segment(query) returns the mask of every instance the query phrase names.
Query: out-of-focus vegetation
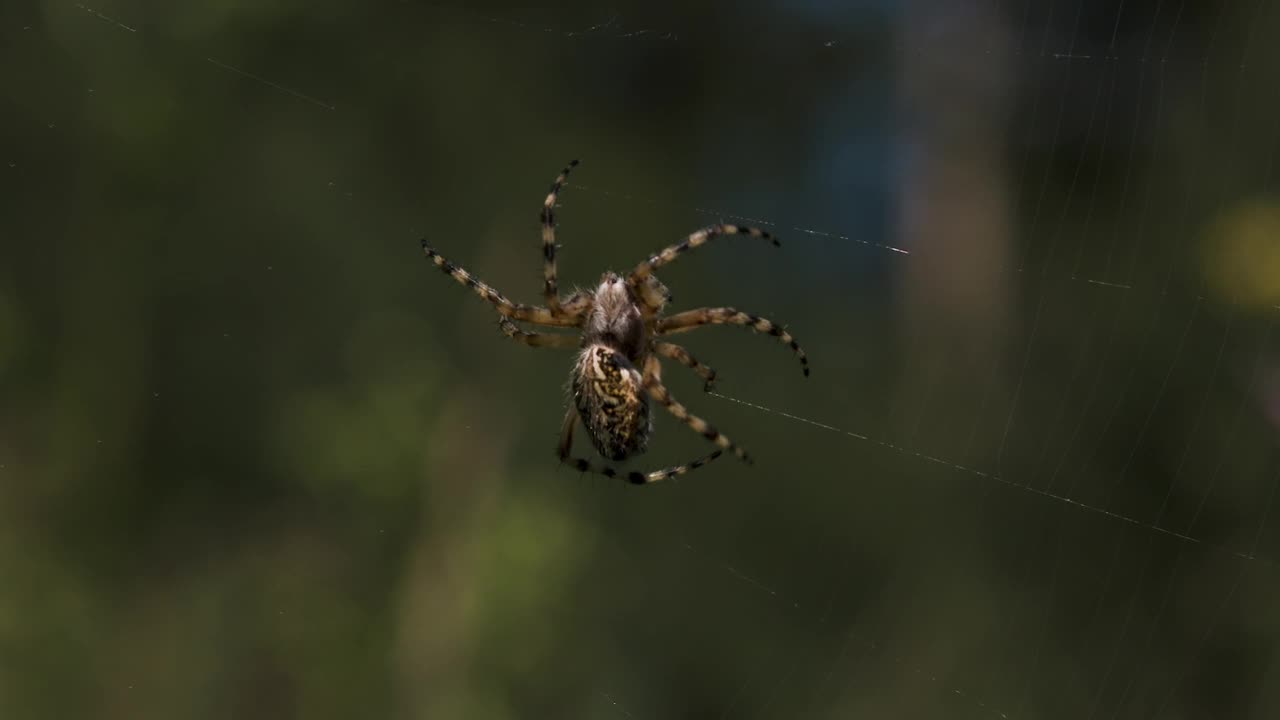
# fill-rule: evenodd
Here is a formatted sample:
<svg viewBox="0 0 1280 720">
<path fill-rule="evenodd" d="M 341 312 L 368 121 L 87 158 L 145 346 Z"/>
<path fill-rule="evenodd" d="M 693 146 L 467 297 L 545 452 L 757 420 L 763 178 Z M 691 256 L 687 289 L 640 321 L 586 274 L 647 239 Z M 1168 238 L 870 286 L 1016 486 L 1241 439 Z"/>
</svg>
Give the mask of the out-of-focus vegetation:
<svg viewBox="0 0 1280 720">
<path fill-rule="evenodd" d="M 1275 162 L 1280 9 L 1255 2 L 1172 3 L 692 3 L 678 9 L 569 3 L 553 8 L 393 3 L 44 3 L 0 12 L 0 718 L 1271 717 L 1280 706 L 1278 534 L 1273 520 L 1279 414 L 1280 226 Z M 505 341 L 492 311 L 422 260 L 419 236 L 517 300 L 536 301 L 542 275 L 536 211 L 553 174 L 573 156 L 584 160 L 561 199 L 562 285 L 587 284 L 718 218 L 768 223 L 784 240 L 782 251 L 732 240 L 698 250 L 663 273 L 680 308 L 730 304 L 786 322 L 814 358 L 808 382 L 772 340 L 721 327 L 687 336 L 690 349 L 720 372 L 722 392 L 794 418 L 709 396 L 677 366 L 665 373 L 675 394 L 759 457 L 752 468 L 723 459 L 672 484 L 633 489 L 555 465 L 569 356 Z M 697 457 L 701 440 L 661 417 L 645 469 Z"/>
<path fill-rule="evenodd" d="M 1280 242 L 1280 199 L 1270 198 L 1238 202 L 1214 222 L 1207 234 L 1205 245 L 1206 274 L 1210 277 L 1217 294 L 1255 308 L 1265 310 L 1280 307 Z"/>
</svg>

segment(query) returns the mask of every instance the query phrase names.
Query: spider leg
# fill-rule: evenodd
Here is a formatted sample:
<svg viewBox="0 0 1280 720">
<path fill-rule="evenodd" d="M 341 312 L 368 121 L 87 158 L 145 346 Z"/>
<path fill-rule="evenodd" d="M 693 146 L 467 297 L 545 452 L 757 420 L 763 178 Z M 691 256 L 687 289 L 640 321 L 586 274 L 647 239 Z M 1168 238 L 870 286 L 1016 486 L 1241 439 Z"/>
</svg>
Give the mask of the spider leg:
<svg viewBox="0 0 1280 720">
<path fill-rule="evenodd" d="M 580 318 L 573 316 L 559 316 L 551 312 L 548 308 L 514 303 L 490 286 L 480 281 L 464 269 L 452 263 L 430 247 L 424 238 L 421 242 L 424 253 L 439 268 L 458 282 L 476 292 L 481 298 L 495 306 L 499 314 L 509 319 L 551 326 L 572 327 L 580 324 Z"/>
<path fill-rule="evenodd" d="M 580 337 L 575 335 L 542 334 L 523 330 L 508 318 L 500 315 L 498 324 L 505 336 L 530 347 L 571 348 L 577 349 L 580 345 Z M 562 307 L 563 313 L 575 317 L 582 317 L 590 308 L 593 300 L 589 292 L 577 291 L 565 301 Z"/>
<path fill-rule="evenodd" d="M 564 420 L 562 424 L 561 435 L 558 447 L 557 454 L 562 462 L 568 462 L 574 433 L 576 417 L 575 413 L 576 409 L 571 405 L 567 410 Z"/>
<path fill-rule="evenodd" d="M 756 332 L 773 336 L 790 347 L 801 363 L 804 375 L 809 377 L 810 371 L 806 354 L 791 334 L 777 324 L 765 318 L 736 310 L 730 306 L 718 308 L 700 308 L 679 313 L 663 318 L 656 323 L 654 334 L 660 336 L 690 331 L 702 326 L 712 324 L 728 324 L 748 327 Z"/>
<path fill-rule="evenodd" d="M 724 235 L 748 235 L 769 240 L 774 246 L 780 246 L 780 242 L 768 232 L 754 227 L 746 227 L 729 224 L 717 224 L 694 232 L 681 242 L 666 248 L 638 265 L 627 278 L 628 285 L 637 296 L 653 311 L 662 306 L 656 300 L 658 294 L 647 280 L 655 270 L 671 262 L 684 253 L 705 243 L 713 237 Z"/>
<path fill-rule="evenodd" d="M 659 310 L 672 301 L 672 296 L 669 290 L 653 275 L 648 275 L 638 284 L 633 292 L 636 292 L 647 315 L 656 315 Z"/>
<path fill-rule="evenodd" d="M 649 394 L 669 412 L 691 429 L 722 449 L 732 451 L 741 461 L 751 464 L 753 461 L 746 451 L 732 442 L 728 437 L 722 434 L 708 422 L 690 413 L 687 408 L 673 398 L 669 391 L 661 381 L 661 366 L 656 356 L 650 355 L 645 362 L 644 383 Z"/>
<path fill-rule="evenodd" d="M 599 464 L 583 458 L 575 458 L 570 456 L 573 435 L 576 423 L 576 410 L 570 406 L 566 414 L 557 453 L 561 462 L 572 467 L 581 472 L 591 472 L 613 478 L 622 478 L 633 484 L 645 484 L 678 476 L 707 464 L 720 456 L 724 450 L 717 449 L 711 453 L 688 463 L 669 467 L 646 473 L 635 471 L 623 472 L 609 466 Z"/>
<path fill-rule="evenodd" d="M 556 243 L 554 209 L 560 189 L 566 181 L 569 173 L 579 162 L 575 159 L 570 162 L 555 179 L 544 201 L 541 213 L 544 266 L 544 295 L 547 306 L 551 313 L 557 315 L 561 314 L 561 304 L 558 292 L 556 257 Z"/>
<path fill-rule="evenodd" d="M 606 465 L 601 465 L 582 458 L 564 458 L 562 461 L 581 472 L 590 472 L 603 475 L 611 478 L 621 478 L 632 484 L 646 484 L 683 475 L 716 459 L 724 452 L 721 448 L 690 462 L 665 468 L 647 473 L 636 471 L 623 472 Z"/>
<path fill-rule="evenodd" d="M 580 338 L 575 335 L 551 334 L 525 331 L 505 317 L 499 317 L 499 324 L 502 331 L 508 338 L 530 347 L 540 347 L 566 349 L 577 349 L 580 345 Z"/>
<path fill-rule="evenodd" d="M 652 349 L 659 355 L 676 361 L 689 368 L 704 379 L 704 391 L 710 392 L 713 388 L 716 377 L 716 370 L 700 362 L 695 358 L 684 348 L 676 344 L 664 342 L 655 342 Z"/>
</svg>

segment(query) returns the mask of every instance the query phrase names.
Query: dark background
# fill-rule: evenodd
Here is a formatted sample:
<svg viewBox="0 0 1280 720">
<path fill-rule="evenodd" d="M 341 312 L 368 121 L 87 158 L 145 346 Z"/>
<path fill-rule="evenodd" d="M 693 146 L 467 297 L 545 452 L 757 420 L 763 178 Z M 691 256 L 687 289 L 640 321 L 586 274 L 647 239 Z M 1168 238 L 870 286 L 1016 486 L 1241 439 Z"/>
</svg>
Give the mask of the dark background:
<svg viewBox="0 0 1280 720">
<path fill-rule="evenodd" d="M 862 2 L 506 5 L 300 2 L 49 2 L 0 9 L 0 717 L 9 718 L 494 718 L 567 717 L 1274 718 L 1280 709 L 1280 518 L 1271 519 L 1280 469 L 1280 205 L 1274 159 L 1280 116 L 1280 5 L 1270 1 Z M 557 466 L 553 455 L 571 356 L 505 341 L 489 309 L 422 259 L 419 237 L 519 301 L 538 301 L 541 269 L 537 213 L 549 180 L 572 157 L 582 158 L 559 209 L 563 285 L 587 285 L 716 219 L 756 222 L 784 238 L 780 251 L 740 238 L 711 244 L 663 271 L 675 308 L 729 304 L 785 322 L 811 354 L 815 374 L 806 381 L 784 347 L 736 328 L 709 328 L 683 338 L 722 377 L 717 397 L 677 365 L 666 370 L 673 393 L 756 455 L 752 468 L 725 458 L 677 481 L 638 489 Z M 641 470 L 702 454 L 702 441 L 664 415 Z"/>
</svg>

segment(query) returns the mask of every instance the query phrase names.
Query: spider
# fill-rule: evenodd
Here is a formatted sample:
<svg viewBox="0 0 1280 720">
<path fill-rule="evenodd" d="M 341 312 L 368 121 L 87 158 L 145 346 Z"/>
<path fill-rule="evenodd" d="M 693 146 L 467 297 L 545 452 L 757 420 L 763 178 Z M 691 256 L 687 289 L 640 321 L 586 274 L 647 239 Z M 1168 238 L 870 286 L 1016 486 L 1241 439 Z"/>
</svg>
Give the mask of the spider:
<svg viewBox="0 0 1280 720">
<path fill-rule="evenodd" d="M 556 177 L 544 201 L 541 214 L 545 306 L 517 304 L 438 253 L 423 238 L 422 249 L 436 266 L 496 308 L 502 332 L 510 339 L 530 347 L 575 349 L 579 351 L 569 380 L 573 399 L 563 421 L 557 453 L 561 462 L 580 470 L 643 484 L 679 476 L 712 461 L 728 450 L 746 463 L 753 462 L 746 451 L 677 401 L 662 382 L 659 356 L 687 366 L 704 380 L 704 391 L 711 391 L 717 374 L 681 346 L 658 339 L 713 324 L 739 325 L 773 337 L 792 348 L 807 378 L 810 372 L 805 352 L 785 329 L 768 319 L 727 307 L 704 307 L 666 316 L 662 312 L 671 295 L 653 273 L 688 251 L 720 236 L 747 235 L 781 245 L 772 234 L 756 228 L 720 223 L 701 229 L 640 263 L 626 277 L 606 271 L 593 291 L 579 290 L 562 299 L 558 289 L 554 208 L 561 188 L 578 161 L 574 160 Z M 717 447 L 714 451 L 691 462 L 646 473 L 634 471 L 624 474 L 610 466 L 571 456 L 576 413 L 580 417 L 598 454 L 617 462 L 645 452 L 652 429 L 649 398 Z M 578 335 L 541 333 L 522 330 L 514 321 L 552 327 L 580 329 Z"/>
</svg>

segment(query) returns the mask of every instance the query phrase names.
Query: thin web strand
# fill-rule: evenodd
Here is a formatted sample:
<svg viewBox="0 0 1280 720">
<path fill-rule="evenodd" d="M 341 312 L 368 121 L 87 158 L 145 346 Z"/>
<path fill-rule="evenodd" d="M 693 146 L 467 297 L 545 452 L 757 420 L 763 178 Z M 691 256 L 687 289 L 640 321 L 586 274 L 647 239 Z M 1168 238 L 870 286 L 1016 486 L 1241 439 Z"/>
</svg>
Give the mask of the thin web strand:
<svg viewBox="0 0 1280 720">
<path fill-rule="evenodd" d="M 973 468 L 917 450 L 830 425 L 713 391 L 707 394 L 721 399 L 877 445 L 901 454 L 953 469 L 963 473 L 989 480 L 1039 496 L 1139 527 L 1179 540 L 1185 543 L 1198 545 L 1241 560 L 1259 563 L 1274 567 L 1274 561 L 1251 552 L 1237 551 L 1167 528 L 1052 492 L 1021 484 L 998 475 Z"/>
<path fill-rule="evenodd" d="M 903 258 L 919 256 L 919 251 L 878 242 L 846 233 L 787 224 L 764 218 L 692 205 L 689 209 L 693 212 L 724 221 L 732 220 L 746 222 L 759 226 L 777 229 L 788 234 L 799 233 L 817 238 L 854 243 L 888 252 Z M 1167 294 L 1169 282 L 1165 283 L 1163 288 L 1157 291 L 1152 285 L 1140 285 L 1095 277 L 1079 276 L 1078 268 L 1062 273 L 1045 273 L 1044 277 L 1059 277 L 1073 283 L 1103 287 L 1128 292 L 1136 291 L 1140 294 Z M 565 187 L 571 187 L 577 190 L 632 202 L 657 206 L 670 206 L 640 195 L 608 189 L 597 186 L 567 183 Z M 1001 266 L 997 269 L 1019 275 L 1027 271 L 1025 267 Z M 1206 300 L 1206 296 L 1201 293 L 1188 298 L 1194 300 Z M 1280 304 L 1271 308 L 1280 311 Z"/>
</svg>

